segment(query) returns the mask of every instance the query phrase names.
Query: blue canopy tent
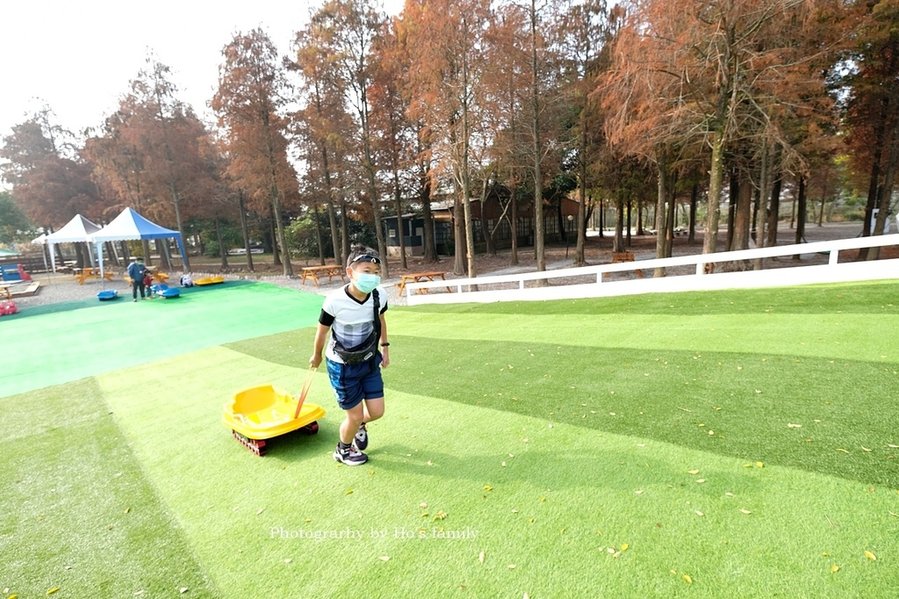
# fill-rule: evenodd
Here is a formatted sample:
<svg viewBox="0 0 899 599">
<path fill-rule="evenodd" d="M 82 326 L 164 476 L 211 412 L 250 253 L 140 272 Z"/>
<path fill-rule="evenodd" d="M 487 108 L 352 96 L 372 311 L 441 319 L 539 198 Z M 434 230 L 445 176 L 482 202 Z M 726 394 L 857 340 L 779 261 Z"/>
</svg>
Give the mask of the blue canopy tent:
<svg viewBox="0 0 899 599">
<path fill-rule="evenodd" d="M 103 253 L 102 249 L 103 243 L 110 241 L 147 239 L 148 240 L 175 238 L 183 261 L 186 262 L 185 258 L 186 254 L 181 234 L 177 231 L 162 227 L 145 218 L 128 206 L 121 213 L 106 226 L 91 235 L 91 239 L 96 245 L 100 268 L 101 276 L 103 276 Z"/>
</svg>

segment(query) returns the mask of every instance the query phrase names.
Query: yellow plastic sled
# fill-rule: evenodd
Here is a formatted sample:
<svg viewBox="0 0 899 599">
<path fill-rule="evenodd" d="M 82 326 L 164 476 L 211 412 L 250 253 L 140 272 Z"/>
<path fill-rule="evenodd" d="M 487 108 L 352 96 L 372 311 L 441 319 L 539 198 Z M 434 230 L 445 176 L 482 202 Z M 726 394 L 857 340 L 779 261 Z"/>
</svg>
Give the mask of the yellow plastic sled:
<svg viewBox="0 0 899 599">
<path fill-rule="evenodd" d="M 299 400 L 278 391 L 271 384 L 243 390 L 234 395 L 233 399 L 225 404 L 223 414 L 223 423 L 232 430 L 233 437 L 244 446 L 258 456 L 264 456 L 267 449 L 266 440 L 298 430 L 308 434 L 316 434 L 318 430 L 318 420 L 325 416 L 325 411 L 321 406 L 304 402 L 312 379 L 311 374 L 301 392 Z"/>
<path fill-rule="evenodd" d="M 204 286 L 223 283 L 224 281 L 224 277 L 220 275 L 214 275 L 212 276 L 202 277 L 194 280 L 194 284 L 198 286 Z"/>
</svg>

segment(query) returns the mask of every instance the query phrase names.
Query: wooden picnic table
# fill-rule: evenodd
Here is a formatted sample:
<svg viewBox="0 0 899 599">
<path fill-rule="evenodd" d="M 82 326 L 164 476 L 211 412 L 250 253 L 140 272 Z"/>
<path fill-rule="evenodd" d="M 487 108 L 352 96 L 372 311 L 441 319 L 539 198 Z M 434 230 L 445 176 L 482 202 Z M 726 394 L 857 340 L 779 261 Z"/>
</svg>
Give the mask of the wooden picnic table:
<svg viewBox="0 0 899 599">
<path fill-rule="evenodd" d="M 312 280 L 318 286 L 320 282 L 319 277 L 328 276 L 329 283 L 334 276 L 339 276 L 343 282 L 345 275 L 345 269 L 342 265 L 330 264 L 332 265 L 310 266 L 301 268 L 301 284 L 305 284 L 307 278 Z"/>
<path fill-rule="evenodd" d="M 83 285 L 86 280 L 90 278 L 100 278 L 100 268 L 86 267 L 81 269 L 73 269 L 74 275 L 79 284 Z M 103 274 L 103 278 L 106 280 L 113 280 L 113 273 L 107 270 Z"/>
<path fill-rule="evenodd" d="M 401 275 L 400 283 L 397 283 L 399 293 L 403 294 L 405 290 L 405 286 L 409 283 L 417 282 L 432 281 L 438 279 L 445 280 L 445 272 L 441 271 L 430 271 L 426 272 L 412 273 Z M 427 289 L 419 289 L 418 293 L 427 293 Z M 448 292 L 452 291 L 450 287 L 446 287 Z"/>
</svg>

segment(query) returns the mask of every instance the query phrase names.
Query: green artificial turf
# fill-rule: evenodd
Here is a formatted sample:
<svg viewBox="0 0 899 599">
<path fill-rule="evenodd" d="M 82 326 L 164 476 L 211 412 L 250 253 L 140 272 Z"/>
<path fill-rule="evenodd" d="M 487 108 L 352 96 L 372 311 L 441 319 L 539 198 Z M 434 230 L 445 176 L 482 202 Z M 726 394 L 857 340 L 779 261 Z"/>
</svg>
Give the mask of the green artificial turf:
<svg viewBox="0 0 899 599">
<path fill-rule="evenodd" d="M 177 596 L 182 588 L 190 589 L 197 596 L 213 596 L 214 587 L 191 552 L 188 541 L 172 521 L 171 513 L 161 502 L 102 399 L 97 382 L 87 379 L 2 400 L 0 426 L 0 481 L 0 589 L 5 597 L 14 593 L 22 599 L 50 594 L 61 597 L 88 597 Z"/>
<path fill-rule="evenodd" d="M 6 487 L 0 494 L 0 586 L 23 597 L 42 596 L 54 585 L 62 596 L 171 596 L 248 597 L 369 595 L 386 597 L 831 596 L 891 597 L 899 584 L 899 411 L 894 396 L 899 380 L 899 283 L 497 305 L 393 308 L 388 313 L 393 365 L 385 371 L 388 416 L 371 426 L 370 464 L 353 469 L 330 458 L 340 419 L 324 373 L 316 373 L 309 399 L 328 410 L 317 436 L 289 435 L 275 440 L 265 459 L 241 449 L 220 421 L 223 404 L 238 390 L 268 382 L 296 394 L 306 376 L 313 330 L 259 330 L 255 337 L 191 351 L 180 347 L 163 359 L 94 373 L 95 378 L 0 399 L 0 430 L 14 462 L 3 464 Z M 89 535 L 64 529 L 72 519 Z"/>
<path fill-rule="evenodd" d="M 182 289 L 182 296 L 174 299 L 157 299 L 132 302 L 130 296 L 109 302 L 78 302 L 27 309 L 0 322 L 5 348 L 0 385 L 0 397 L 193 350 L 239 339 L 312 325 L 317 320 L 322 300 L 320 295 L 287 289 L 264 283 L 230 281 L 220 285 Z"/>
</svg>

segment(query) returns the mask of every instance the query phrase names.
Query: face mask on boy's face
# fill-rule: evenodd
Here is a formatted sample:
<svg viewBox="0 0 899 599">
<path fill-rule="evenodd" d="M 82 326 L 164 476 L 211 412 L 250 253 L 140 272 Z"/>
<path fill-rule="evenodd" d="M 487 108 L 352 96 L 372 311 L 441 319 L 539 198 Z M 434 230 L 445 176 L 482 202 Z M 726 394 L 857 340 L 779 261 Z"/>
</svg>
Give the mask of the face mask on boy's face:
<svg viewBox="0 0 899 599">
<path fill-rule="evenodd" d="M 366 273 L 356 273 L 354 280 L 355 285 L 362 293 L 369 293 L 375 289 L 380 283 L 380 276 L 376 274 Z"/>
</svg>

